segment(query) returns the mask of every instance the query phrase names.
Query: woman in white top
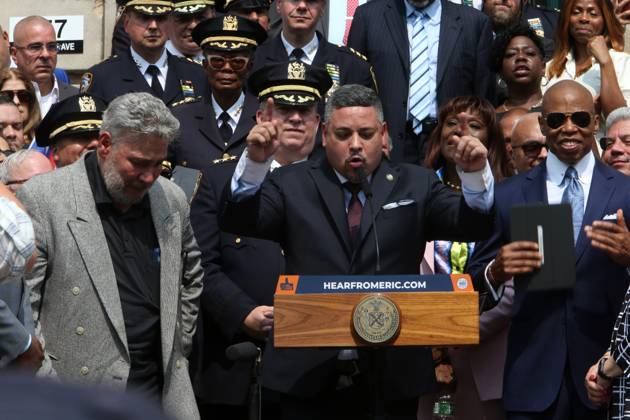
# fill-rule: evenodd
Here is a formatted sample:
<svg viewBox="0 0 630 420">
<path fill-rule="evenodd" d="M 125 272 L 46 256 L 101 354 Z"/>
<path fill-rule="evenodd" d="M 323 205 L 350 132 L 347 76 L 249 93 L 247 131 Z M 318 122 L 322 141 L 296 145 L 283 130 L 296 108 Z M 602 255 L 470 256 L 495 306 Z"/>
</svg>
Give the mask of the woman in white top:
<svg viewBox="0 0 630 420">
<path fill-rule="evenodd" d="M 585 85 L 593 94 L 598 108 L 605 117 L 616 108 L 627 106 L 627 102 L 630 98 L 630 55 L 623 52 L 624 47 L 623 28 L 616 18 L 609 0 L 566 0 L 563 6 L 557 28 L 555 53 L 547 67 L 547 77 L 550 81 L 543 87 L 544 91 L 559 80 L 572 79 Z"/>
</svg>

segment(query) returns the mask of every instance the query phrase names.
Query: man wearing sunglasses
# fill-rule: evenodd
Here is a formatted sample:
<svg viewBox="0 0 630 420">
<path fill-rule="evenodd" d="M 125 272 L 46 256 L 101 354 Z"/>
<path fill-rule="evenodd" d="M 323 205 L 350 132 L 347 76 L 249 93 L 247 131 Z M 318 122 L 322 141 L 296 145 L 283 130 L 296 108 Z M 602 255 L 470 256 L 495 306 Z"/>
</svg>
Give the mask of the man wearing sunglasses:
<svg viewBox="0 0 630 420">
<path fill-rule="evenodd" d="M 514 167 L 518 173 L 526 172 L 544 161 L 547 156 L 548 147 L 544 136 L 541 131 L 538 119 L 540 114 L 538 113 L 527 113 L 516 121 L 512 130 L 511 139 L 511 157 Z"/>
<path fill-rule="evenodd" d="M 124 20 L 124 28 L 129 37 L 131 45 L 127 52 L 118 56 L 114 56 L 92 67 L 81 78 L 81 93 L 89 93 L 99 97 L 109 103 L 117 97 L 130 92 L 145 92 L 150 93 L 162 100 L 167 105 L 186 99 L 193 99 L 201 96 L 206 100 L 209 90 L 202 67 L 189 59 L 173 56 L 166 49 L 168 18 L 172 10 L 172 3 L 161 0 L 131 0 L 125 5 Z"/>
<path fill-rule="evenodd" d="M 244 17 L 257 22 L 268 32 L 270 28 L 270 17 L 269 19 L 270 0 L 217 0 L 217 9 L 222 12 Z"/>
<path fill-rule="evenodd" d="M 503 399 L 508 419 L 605 419 L 606 411 L 595 407 L 589 402 L 583 382 L 585 374 L 594 361 L 606 351 L 617 313 L 630 280 L 626 267 L 594 247 L 584 230 L 617 213 L 618 208 L 630 215 L 630 184 L 625 176 L 596 159 L 591 150 L 599 123 L 590 93 L 579 83 L 570 80 L 560 82 L 547 90 L 543 98 L 542 111 L 539 121 L 549 149 L 547 160 L 529 171 L 511 178 L 497 186 L 495 199 L 498 222 L 494 234 L 488 241 L 479 243 L 469 267 L 470 272 L 480 282 L 487 281 L 491 296 L 498 301 L 501 297 L 503 283 L 517 275 L 534 271 L 542 265 L 537 243 L 526 241 L 511 242 L 509 208 L 530 203 L 567 204 L 571 206 L 575 247 L 576 281 L 572 290 L 533 292 L 516 288 L 506 361 Z"/>
<path fill-rule="evenodd" d="M 602 156 L 602 160 L 608 164 L 626 175 L 630 176 L 630 107 L 623 107 L 612 112 L 607 119 L 607 136 L 600 139 L 600 145 L 603 152 Z"/>
<path fill-rule="evenodd" d="M 215 15 L 214 0 L 177 0 L 173 2 L 173 12 L 169 15 L 168 30 L 168 35 L 169 39 L 166 43 L 166 49 L 172 54 L 179 57 L 185 57 L 191 59 L 199 64 L 203 62 L 203 55 L 200 47 L 194 41 L 192 37 L 192 31 L 200 22 L 213 17 Z"/>
<path fill-rule="evenodd" d="M 56 34 L 51 22 L 40 16 L 30 16 L 23 19 L 16 24 L 13 34 L 14 43 L 11 49 L 11 56 L 17 67 L 33 84 L 39 103 L 42 119 L 53 104 L 68 97 L 79 93 L 76 87 L 64 83 L 57 79 L 54 73 L 57 63 L 57 49 Z"/>
<path fill-rule="evenodd" d="M 203 49 L 204 59 L 203 65 L 212 91 L 210 104 L 199 101 L 189 103 L 183 101 L 173 106 L 173 113 L 179 120 L 182 127 L 179 135 L 169 148 L 169 159 L 172 164 L 198 169 L 203 169 L 217 159 L 234 159 L 241 153 L 245 146 L 244 140 L 254 124 L 254 118 L 258 105 L 257 99 L 243 90 L 251 69 L 254 51 L 266 38 L 266 32 L 258 23 L 236 15 L 223 15 L 199 23 L 192 33 L 193 40 Z"/>
</svg>

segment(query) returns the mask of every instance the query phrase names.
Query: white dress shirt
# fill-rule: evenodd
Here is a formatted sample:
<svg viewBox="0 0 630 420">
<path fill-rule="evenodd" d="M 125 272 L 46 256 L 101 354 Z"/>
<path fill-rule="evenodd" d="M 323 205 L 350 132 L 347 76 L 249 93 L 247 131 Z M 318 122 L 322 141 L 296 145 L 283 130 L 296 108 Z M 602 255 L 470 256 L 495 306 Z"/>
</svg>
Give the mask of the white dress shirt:
<svg viewBox="0 0 630 420">
<path fill-rule="evenodd" d="M 189 57 L 188 57 L 176 48 L 174 44 L 173 44 L 171 40 L 167 40 L 165 47 L 168 52 L 175 56 L 185 58 L 189 58 L 198 63 L 198 64 L 202 64 L 204 57 L 203 53 L 196 54 L 195 56 Z"/>
<path fill-rule="evenodd" d="M 235 103 L 226 111 L 230 117 L 228 123 L 232 129 L 233 133 L 235 130 L 241 115 L 244 102 L 245 96 L 242 91 L 241 94 Z M 220 127 L 222 123 L 220 119 L 221 115 L 224 111 L 212 95 L 211 100 L 217 123 L 217 127 Z"/>
<path fill-rule="evenodd" d="M 304 55 L 301 59 L 302 62 L 309 65 L 312 65 L 314 59 L 318 49 L 319 44 L 319 40 L 315 32 L 311 41 L 310 41 L 302 48 Z M 281 32 L 280 36 L 288 56 L 290 56 L 293 51 L 295 47 L 289 43 L 289 42 L 284 36 L 283 32 Z"/>
<path fill-rule="evenodd" d="M 53 73 L 53 89 L 46 95 L 42 97 L 40 89 L 36 82 L 32 82 L 40 108 L 41 118 L 43 119 L 53 105 L 59 101 L 59 85 L 56 77 Z"/>
<path fill-rule="evenodd" d="M 163 50 L 162 54 L 158 60 L 154 63 L 150 63 L 147 61 L 136 52 L 134 51 L 133 47 L 130 47 L 130 50 L 132 58 L 138 67 L 139 70 L 150 87 L 152 83 L 152 76 L 147 71 L 148 67 L 152 64 L 156 66 L 160 72 L 158 79 L 164 91 L 166 90 L 166 80 L 168 69 L 168 56 L 166 48 Z"/>
</svg>

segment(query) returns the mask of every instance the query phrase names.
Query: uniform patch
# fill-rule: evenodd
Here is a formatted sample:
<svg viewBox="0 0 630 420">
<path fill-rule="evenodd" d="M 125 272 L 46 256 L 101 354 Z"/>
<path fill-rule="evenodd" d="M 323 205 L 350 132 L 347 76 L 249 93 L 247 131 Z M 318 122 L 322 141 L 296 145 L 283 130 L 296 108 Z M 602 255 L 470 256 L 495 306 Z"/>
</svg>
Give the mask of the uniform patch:
<svg viewBox="0 0 630 420">
<path fill-rule="evenodd" d="M 335 64 L 327 63 L 325 67 L 327 72 L 332 79 L 333 83 L 331 87 L 326 94 L 326 99 L 330 98 L 331 95 L 339 88 L 340 84 L 340 67 Z"/>
<path fill-rule="evenodd" d="M 184 98 L 194 98 L 195 96 L 194 86 L 192 81 L 188 80 L 180 80 L 180 83 L 182 91 Z"/>
<path fill-rule="evenodd" d="M 93 75 L 91 72 L 87 72 L 82 75 L 81 79 L 80 88 L 80 93 L 87 93 L 87 92 L 91 86 L 93 81 Z"/>
<path fill-rule="evenodd" d="M 544 37 L 545 35 L 543 26 L 541 21 L 540 18 L 531 18 L 533 19 L 528 19 L 528 23 L 531 28 L 536 34 L 537 36 L 545 38 Z"/>
</svg>

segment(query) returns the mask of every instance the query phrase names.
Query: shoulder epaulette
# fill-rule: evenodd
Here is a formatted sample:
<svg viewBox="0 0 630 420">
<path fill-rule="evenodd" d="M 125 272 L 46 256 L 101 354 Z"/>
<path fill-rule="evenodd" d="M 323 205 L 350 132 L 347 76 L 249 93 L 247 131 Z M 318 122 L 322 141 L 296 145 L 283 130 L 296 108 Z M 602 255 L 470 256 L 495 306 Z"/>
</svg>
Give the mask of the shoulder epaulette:
<svg viewBox="0 0 630 420">
<path fill-rule="evenodd" d="M 232 161 L 237 159 L 239 157 L 235 155 L 231 155 L 227 156 L 225 154 L 223 158 L 216 159 L 211 162 L 214 164 L 214 165 Z"/>
<path fill-rule="evenodd" d="M 171 104 L 170 107 L 173 108 L 184 104 L 198 102 L 202 99 L 202 96 L 198 96 L 196 97 L 187 97 L 179 101 L 177 101 Z"/>
<path fill-rule="evenodd" d="M 353 48 L 338 44 L 338 47 L 343 50 L 347 52 L 351 53 L 361 59 L 365 61 L 368 61 L 367 57 L 363 54 Z"/>
</svg>

